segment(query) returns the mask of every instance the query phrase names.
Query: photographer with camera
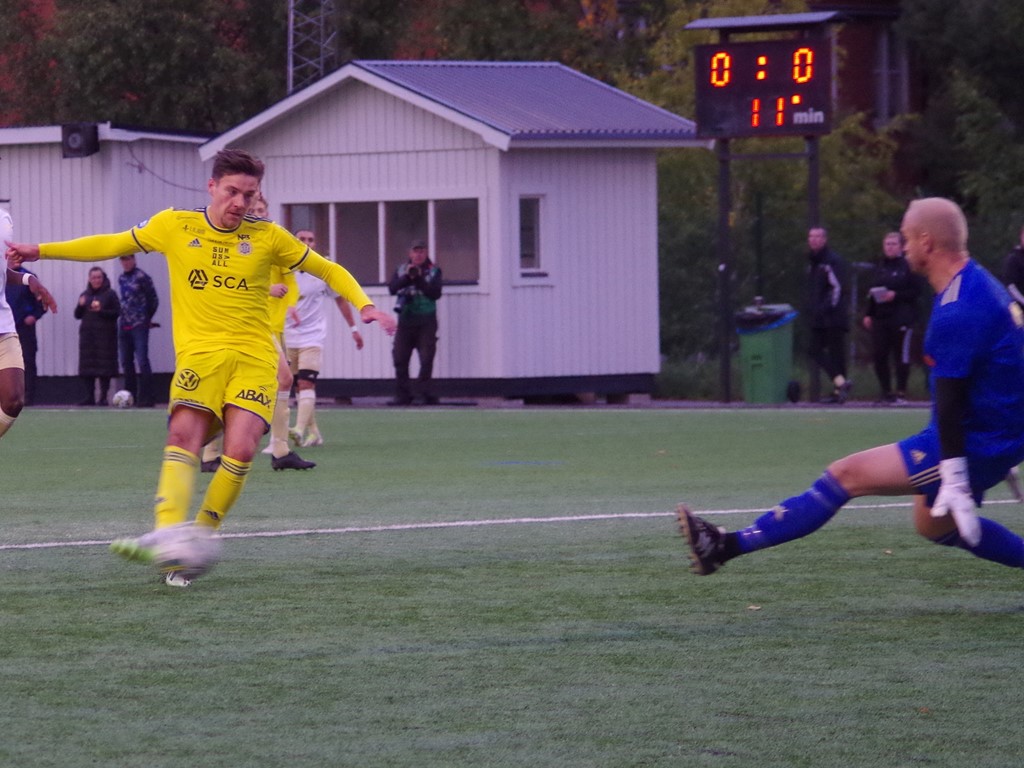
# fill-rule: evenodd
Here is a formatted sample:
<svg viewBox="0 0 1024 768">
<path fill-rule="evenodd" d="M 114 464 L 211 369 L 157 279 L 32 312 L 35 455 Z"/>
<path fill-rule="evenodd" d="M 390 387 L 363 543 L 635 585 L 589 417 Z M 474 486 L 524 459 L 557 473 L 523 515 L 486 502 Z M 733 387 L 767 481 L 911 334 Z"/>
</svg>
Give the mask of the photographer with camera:
<svg viewBox="0 0 1024 768">
<path fill-rule="evenodd" d="M 396 397 L 389 404 L 399 406 L 411 405 L 416 402 L 410 381 L 409 368 L 411 357 L 414 350 L 418 353 L 420 366 L 418 378 L 418 402 L 428 405 L 438 404 L 438 400 L 431 390 L 432 369 L 436 350 L 438 325 L 435 305 L 442 293 L 442 272 L 429 258 L 425 240 L 415 240 L 410 244 L 408 261 L 398 266 L 388 284 L 389 292 L 396 297 L 395 312 L 398 317 L 398 326 L 393 345 L 393 358 L 396 374 Z"/>
</svg>

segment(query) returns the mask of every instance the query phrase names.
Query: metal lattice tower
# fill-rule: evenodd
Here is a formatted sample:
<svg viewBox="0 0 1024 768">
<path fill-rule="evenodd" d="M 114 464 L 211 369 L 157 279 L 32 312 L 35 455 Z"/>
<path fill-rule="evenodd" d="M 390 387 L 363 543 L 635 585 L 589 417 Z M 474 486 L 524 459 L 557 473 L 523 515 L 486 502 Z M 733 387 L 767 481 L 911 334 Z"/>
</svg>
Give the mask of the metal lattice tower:
<svg viewBox="0 0 1024 768">
<path fill-rule="evenodd" d="M 335 27 L 335 0 L 288 0 L 289 10 L 287 92 L 291 93 L 315 82 L 333 70 L 336 66 L 337 48 L 337 31 Z"/>
</svg>

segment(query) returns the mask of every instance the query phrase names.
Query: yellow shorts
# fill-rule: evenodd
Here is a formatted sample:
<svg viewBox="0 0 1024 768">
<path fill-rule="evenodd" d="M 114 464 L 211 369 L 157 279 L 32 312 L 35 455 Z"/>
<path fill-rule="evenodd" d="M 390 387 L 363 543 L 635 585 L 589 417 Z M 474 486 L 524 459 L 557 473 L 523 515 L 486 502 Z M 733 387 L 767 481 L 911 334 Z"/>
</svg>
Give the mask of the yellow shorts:
<svg viewBox="0 0 1024 768">
<path fill-rule="evenodd" d="M 21 345 L 18 335 L 14 332 L 6 334 L 0 334 L 0 370 L 11 368 L 15 368 L 24 370 L 24 362 Z"/>
<path fill-rule="evenodd" d="M 178 358 L 169 396 L 169 412 L 179 404 L 211 411 L 221 423 L 225 406 L 234 406 L 253 413 L 261 418 L 269 427 L 274 407 L 277 388 L 277 366 L 233 350 L 187 353 Z"/>
</svg>

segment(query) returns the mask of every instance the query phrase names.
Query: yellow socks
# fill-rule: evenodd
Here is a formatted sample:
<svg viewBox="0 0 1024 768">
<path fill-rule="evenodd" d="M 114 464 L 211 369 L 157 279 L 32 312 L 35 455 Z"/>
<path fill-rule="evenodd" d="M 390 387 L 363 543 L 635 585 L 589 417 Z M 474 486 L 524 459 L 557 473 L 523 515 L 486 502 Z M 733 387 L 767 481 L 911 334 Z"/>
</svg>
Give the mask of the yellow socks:
<svg viewBox="0 0 1024 768">
<path fill-rule="evenodd" d="M 214 474 L 196 518 L 196 523 L 217 529 L 241 493 L 248 474 L 252 466 L 252 462 L 242 462 L 223 455 L 220 466 Z"/>
<path fill-rule="evenodd" d="M 168 446 L 164 450 L 154 507 L 155 527 L 160 528 L 181 523 L 187 519 L 194 487 L 195 477 L 199 462 L 195 454 L 178 447 Z"/>
</svg>

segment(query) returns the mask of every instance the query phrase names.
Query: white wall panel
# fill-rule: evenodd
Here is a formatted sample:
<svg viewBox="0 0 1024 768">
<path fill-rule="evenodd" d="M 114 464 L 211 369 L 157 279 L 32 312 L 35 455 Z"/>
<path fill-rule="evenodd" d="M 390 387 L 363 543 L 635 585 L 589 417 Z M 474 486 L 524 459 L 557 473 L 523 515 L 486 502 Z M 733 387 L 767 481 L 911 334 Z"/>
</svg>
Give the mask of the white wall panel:
<svg viewBox="0 0 1024 768">
<path fill-rule="evenodd" d="M 618 150 L 574 152 L 515 152 L 508 160 L 507 210 L 515 211 L 520 195 L 542 195 L 542 263 L 547 279 L 517 279 L 518 265 L 510 256 L 507 273 L 513 284 L 511 317 L 506 325 L 509 376 L 594 375 L 658 371 L 658 341 L 656 209 L 656 168 L 653 152 Z M 508 230 L 509 251 L 514 252 L 518 236 L 512 221 Z"/>
<path fill-rule="evenodd" d="M 59 144 L 6 146 L 0 169 L 0 194 L 12 200 L 6 204 L 15 220 L 17 238 L 24 242 L 43 242 L 68 239 L 82 235 L 126 230 L 152 213 L 167 207 L 193 207 L 206 203 L 206 172 L 194 145 L 153 141 L 101 142 L 101 152 L 86 158 L 63 159 Z M 78 323 L 72 314 L 78 296 L 86 287 L 88 270 L 94 263 L 106 271 L 114 287 L 121 270 L 118 260 L 105 260 L 105 254 L 97 254 L 96 262 L 43 261 L 31 266 L 52 292 L 58 304 L 58 314 L 45 316 L 38 326 L 39 346 L 38 363 L 40 376 L 78 375 Z M 173 371 L 173 361 L 166 262 L 160 254 L 140 256 L 139 265 L 153 276 L 162 305 L 155 319 L 162 325 L 151 334 L 151 361 L 156 372 Z"/>
</svg>

